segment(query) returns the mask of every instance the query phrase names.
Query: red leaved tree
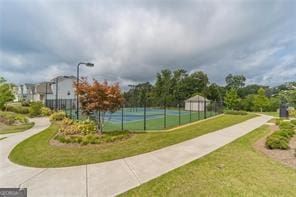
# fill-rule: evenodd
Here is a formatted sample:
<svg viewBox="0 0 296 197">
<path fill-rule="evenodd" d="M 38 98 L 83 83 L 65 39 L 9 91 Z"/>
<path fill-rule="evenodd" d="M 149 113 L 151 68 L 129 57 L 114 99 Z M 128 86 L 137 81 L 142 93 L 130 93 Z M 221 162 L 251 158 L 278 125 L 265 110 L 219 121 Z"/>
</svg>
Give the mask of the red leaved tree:
<svg viewBox="0 0 296 197">
<path fill-rule="evenodd" d="M 82 110 L 85 114 L 89 115 L 93 112 L 96 118 L 97 127 L 97 131 L 101 134 L 103 130 L 105 114 L 108 112 L 113 113 L 118 110 L 121 106 L 123 102 L 123 98 L 118 84 L 109 85 L 106 81 L 101 83 L 94 79 L 92 84 L 88 82 L 86 78 L 82 78 L 79 84 L 75 83 L 76 94 L 78 94 Z"/>
</svg>

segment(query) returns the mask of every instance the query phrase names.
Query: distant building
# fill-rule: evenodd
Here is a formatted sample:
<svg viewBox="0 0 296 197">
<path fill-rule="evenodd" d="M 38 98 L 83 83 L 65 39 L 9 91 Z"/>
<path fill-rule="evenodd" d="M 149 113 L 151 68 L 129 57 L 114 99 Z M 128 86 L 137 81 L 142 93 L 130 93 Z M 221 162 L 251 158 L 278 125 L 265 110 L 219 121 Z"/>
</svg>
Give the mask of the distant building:
<svg viewBox="0 0 296 197">
<path fill-rule="evenodd" d="M 201 95 L 198 95 L 194 96 L 186 100 L 185 101 L 185 110 L 188 111 L 203 111 L 205 110 L 206 102 L 209 101 L 209 100 L 204 97 L 200 96 Z"/>
<path fill-rule="evenodd" d="M 61 100 L 71 100 L 75 99 L 74 82 L 76 81 L 76 77 L 72 76 L 59 76 L 47 82 L 43 82 L 34 84 L 30 83 L 27 83 L 19 85 L 14 89 L 16 101 L 40 101 L 44 103 L 47 101 L 55 101 L 56 99 Z"/>
<path fill-rule="evenodd" d="M 77 78 L 73 76 L 58 76 L 50 81 L 51 85 L 52 93 L 53 94 L 48 96 L 48 100 L 56 99 L 56 94 L 58 99 L 75 99 L 75 96 L 74 81 L 75 83 Z M 56 91 L 57 90 L 59 91 Z"/>
</svg>

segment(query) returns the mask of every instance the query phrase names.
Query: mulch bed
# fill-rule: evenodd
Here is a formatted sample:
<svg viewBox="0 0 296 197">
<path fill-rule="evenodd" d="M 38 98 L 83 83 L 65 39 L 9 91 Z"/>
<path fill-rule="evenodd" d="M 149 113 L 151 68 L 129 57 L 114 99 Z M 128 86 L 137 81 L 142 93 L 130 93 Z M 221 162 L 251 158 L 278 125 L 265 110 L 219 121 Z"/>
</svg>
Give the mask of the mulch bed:
<svg viewBox="0 0 296 197">
<path fill-rule="evenodd" d="M 279 129 L 278 126 L 274 125 L 271 125 L 270 128 L 271 129 L 270 133 L 259 140 L 254 144 L 254 146 L 256 149 L 264 154 L 269 157 L 280 162 L 285 165 L 293 168 L 296 169 L 296 155 L 295 157 L 296 151 L 296 135 L 292 138 L 291 139 L 289 145 L 290 149 L 286 150 L 270 149 L 266 148 L 265 145 L 266 137 L 268 136 L 275 131 Z"/>
</svg>

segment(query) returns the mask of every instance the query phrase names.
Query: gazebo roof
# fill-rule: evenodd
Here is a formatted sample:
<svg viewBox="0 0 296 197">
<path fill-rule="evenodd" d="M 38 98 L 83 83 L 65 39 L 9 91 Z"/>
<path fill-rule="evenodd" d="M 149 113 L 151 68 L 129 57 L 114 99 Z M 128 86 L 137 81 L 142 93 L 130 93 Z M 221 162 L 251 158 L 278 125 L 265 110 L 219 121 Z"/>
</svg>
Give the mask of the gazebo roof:
<svg viewBox="0 0 296 197">
<path fill-rule="evenodd" d="M 210 101 L 204 97 L 199 95 L 196 95 L 192 97 L 187 99 L 187 100 L 184 101 L 186 102 L 190 102 L 191 101 L 195 102 L 200 101 Z"/>
</svg>

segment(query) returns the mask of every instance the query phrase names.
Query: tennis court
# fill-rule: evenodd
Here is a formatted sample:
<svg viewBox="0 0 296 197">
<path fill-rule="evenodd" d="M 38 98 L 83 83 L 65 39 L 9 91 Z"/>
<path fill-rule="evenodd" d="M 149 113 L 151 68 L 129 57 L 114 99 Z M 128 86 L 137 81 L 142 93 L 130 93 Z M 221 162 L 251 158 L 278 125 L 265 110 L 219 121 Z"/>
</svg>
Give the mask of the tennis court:
<svg viewBox="0 0 296 197">
<path fill-rule="evenodd" d="M 213 116 L 218 113 L 213 111 L 201 112 L 191 111 L 187 111 L 180 109 L 172 109 L 150 108 L 141 108 L 124 108 L 112 114 L 108 113 L 105 116 L 105 124 L 104 129 L 105 131 L 120 130 L 131 130 L 135 131 L 152 130 L 158 130 L 170 128 L 188 123 L 206 118 Z"/>
<path fill-rule="evenodd" d="M 113 113 L 106 113 L 104 117 L 104 131 L 126 130 L 135 131 L 156 130 L 160 130 L 172 128 L 177 126 L 182 125 L 199 120 L 203 119 L 222 113 L 223 109 L 223 105 L 217 102 L 206 101 L 193 104 L 195 103 L 190 103 L 189 107 L 181 104 L 174 107 L 169 107 L 164 105 L 159 107 L 122 107 L 117 111 Z M 76 119 L 76 109 L 73 101 L 65 102 L 57 102 L 62 108 L 58 109 L 64 110 L 70 118 Z M 79 119 L 86 119 L 87 117 L 80 111 Z"/>
</svg>

